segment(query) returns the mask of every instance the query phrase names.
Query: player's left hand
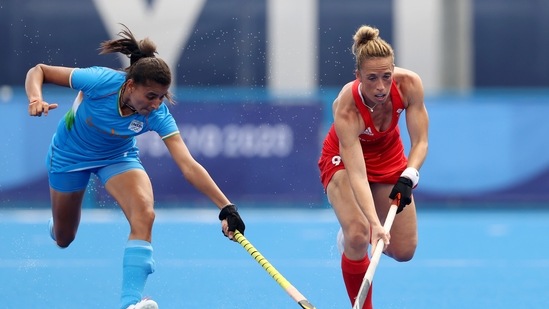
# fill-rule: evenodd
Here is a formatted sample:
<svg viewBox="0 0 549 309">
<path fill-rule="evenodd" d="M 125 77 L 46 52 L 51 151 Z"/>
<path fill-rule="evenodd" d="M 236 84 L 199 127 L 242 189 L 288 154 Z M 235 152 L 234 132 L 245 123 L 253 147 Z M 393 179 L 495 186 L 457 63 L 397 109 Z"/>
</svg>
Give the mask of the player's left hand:
<svg viewBox="0 0 549 309">
<path fill-rule="evenodd" d="M 234 241 L 234 232 L 237 230 L 244 235 L 245 225 L 239 214 L 235 205 L 234 204 L 225 205 L 221 210 L 219 214 L 219 220 L 221 220 L 222 230 L 223 234 L 230 239 Z"/>
<path fill-rule="evenodd" d="M 400 198 L 397 213 L 399 213 L 403 210 L 405 206 L 411 203 L 411 199 L 413 183 L 409 178 L 405 177 L 400 177 L 390 193 L 389 198 L 393 199 L 397 198 L 397 194 L 401 193 L 400 194 Z"/>
</svg>

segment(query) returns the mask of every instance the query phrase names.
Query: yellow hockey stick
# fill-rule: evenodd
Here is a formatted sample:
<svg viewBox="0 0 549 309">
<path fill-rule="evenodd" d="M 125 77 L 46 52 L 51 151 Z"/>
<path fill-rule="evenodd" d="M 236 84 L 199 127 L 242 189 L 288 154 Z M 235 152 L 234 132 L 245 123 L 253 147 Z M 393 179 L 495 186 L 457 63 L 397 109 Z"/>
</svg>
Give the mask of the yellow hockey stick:
<svg viewBox="0 0 549 309">
<path fill-rule="evenodd" d="M 234 236 L 235 240 L 249 253 L 278 284 L 304 309 L 316 309 L 316 307 L 309 302 L 288 280 L 283 277 L 280 273 L 244 236 L 239 231 L 235 231 Z"/>
</svg>

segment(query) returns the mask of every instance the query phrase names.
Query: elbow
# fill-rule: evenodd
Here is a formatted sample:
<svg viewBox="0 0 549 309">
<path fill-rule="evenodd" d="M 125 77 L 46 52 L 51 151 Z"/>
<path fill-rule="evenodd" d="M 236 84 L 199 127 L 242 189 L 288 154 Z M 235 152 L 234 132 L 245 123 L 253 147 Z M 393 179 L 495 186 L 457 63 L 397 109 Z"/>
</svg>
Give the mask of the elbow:
<svg viewBox="0 0 549 309">
<path fill-rule="evenodd" d="M 45 71 L 43 69 L 46 65 L 42 63 L 39 63 L 32 67 L 28 70 L 29 73 L 37 71 L 41 72 Z"/>
<path fill-rule="evenodd" d="M 44 80 L 44 69 L 45 64 L 40 63 L 30 68 L 27 72 L 26 76 L 26 80 L 29 81 L 38 78 L 42 81 Z"/>
</svg>

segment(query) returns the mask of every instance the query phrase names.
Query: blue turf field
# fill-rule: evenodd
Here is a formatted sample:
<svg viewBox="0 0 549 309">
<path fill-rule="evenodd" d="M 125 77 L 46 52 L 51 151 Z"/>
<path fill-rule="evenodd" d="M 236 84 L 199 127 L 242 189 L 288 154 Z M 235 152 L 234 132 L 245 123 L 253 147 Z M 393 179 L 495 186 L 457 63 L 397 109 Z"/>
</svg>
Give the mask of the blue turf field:
<svg viewBox="0 0 549 309">
<path fill-rule="evenodd" d="M 418 215 L 420 242 L 415 258 L 409 263 L 398 263 L 383 256 L 374 280 L 374 304 L 377 309 L 402 308 L 484 308 L 549 308 L 549 212 L 523 211 L 420 211 Z M 85 210 L 77 240 L 67 250 L 58 249 L 49 238 L 46 230 L 49 211 L 17 211 L 1 210 L 0 215 L 0 231 L 2 246 L 0 253 L 1 297 L 0 308 L 54 308 L 58 309 L 117 308 L 123 247 L 128 231 L 127 223 L 118 211 Z M 220 309 L 277 308 L 300 308 L 239 244 L 227 241 L 221 234 L 215 211 L 189 210 L 174 211 L 158 210 L 153 240 L 157 270 L 149 279 L 145 294 L 153 297 L 163 309 L 208 308 Z M 241 213 L 247 224 L 246 237 L 287 279 L 319 309 L 351 308 L 344 290 L 338 264 L 340 259 L 334 244 L 338 226 L 331 210 L 313 210 L 307 211 L 242 209 Z"/>
</svg>

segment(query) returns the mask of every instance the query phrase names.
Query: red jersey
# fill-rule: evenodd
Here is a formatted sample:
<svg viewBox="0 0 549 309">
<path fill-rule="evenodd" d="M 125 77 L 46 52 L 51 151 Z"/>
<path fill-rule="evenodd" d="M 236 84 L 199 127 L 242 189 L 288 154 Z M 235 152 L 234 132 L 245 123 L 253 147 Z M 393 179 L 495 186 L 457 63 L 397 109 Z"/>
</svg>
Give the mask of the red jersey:
<svg viewBox="0 0 549 309">
<path fill-rule="evenodd" d="M 390 126 L 387 130 L 380 132 L 375 128 L 370 112 L 366 106 L 359 92 L 360 80 L 355 80 L 352 86 L 352 92 L 355 104 L 361 115 L 366 129 L 356 137 L 360 139 L 365 162 L 368 180 L 371 182 L 386 183 L 396 183 L 402 172 L 407 167 L 407 159 L 404 153 L 404 147 L 400 135 L 398 123 L 400 116 L 405 109 L 395 82 L 392 82 L 390 93 L 392 105 L 392 118 Z M 345 168 L 339 153 L 339 141 L 333 123 L 323 143 L 322 153 L 318 163 L 321 174 L 321 180 L 325 188 L 326 188 L 334 173 L 338 170 Z"/>
</svg>

